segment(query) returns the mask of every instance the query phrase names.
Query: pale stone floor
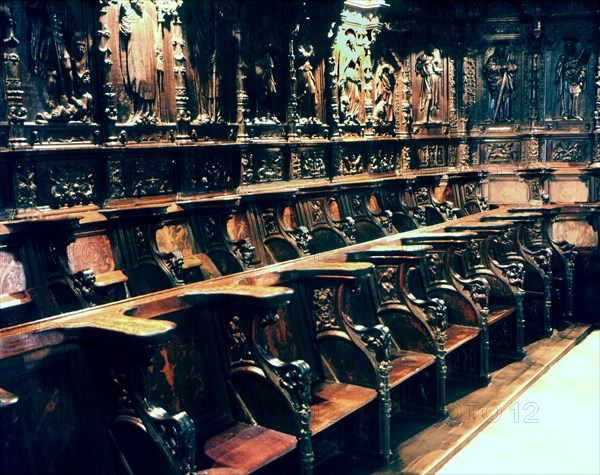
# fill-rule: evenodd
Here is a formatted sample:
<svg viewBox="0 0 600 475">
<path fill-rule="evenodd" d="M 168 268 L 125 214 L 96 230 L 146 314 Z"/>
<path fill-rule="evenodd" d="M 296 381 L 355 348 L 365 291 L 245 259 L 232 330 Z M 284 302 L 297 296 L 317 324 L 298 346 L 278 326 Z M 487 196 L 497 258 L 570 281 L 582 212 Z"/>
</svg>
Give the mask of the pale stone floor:
<svg viewBox="0 0 600 475">
<path fill-rule="evenodd" d="M 512 404 L 508 407 L 464 448 L 436 473 L 443 475 L 484 474 L 504 475 L 513 474 L 600 474 L 600 330 L 595 330 L 553 366 Z"/>
</svg>

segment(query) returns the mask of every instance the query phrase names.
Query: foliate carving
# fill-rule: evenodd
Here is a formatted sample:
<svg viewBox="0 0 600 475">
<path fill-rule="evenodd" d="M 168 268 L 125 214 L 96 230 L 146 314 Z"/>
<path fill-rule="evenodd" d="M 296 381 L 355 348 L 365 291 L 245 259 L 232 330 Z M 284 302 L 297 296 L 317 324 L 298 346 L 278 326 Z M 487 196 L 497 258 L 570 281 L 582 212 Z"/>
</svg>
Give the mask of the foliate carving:
<svg viewBox="0 0 600 475">
<path fill-rule="evenodd" d="M 487 163 L 516 163 L 518 159 L 517 148 L 517 144 L 513 142 L 500 142 L 494 143 L 484 144 L 483 147 L 485 151 L 486 159 Z"/>
<path fill-rule="evenodd" d="M 171 159 L 167 158 L 154 158 L 149 160 L 135 159 L 134 166 L 133 195 L 137 197 L 161 194 L 174 192 L 173 184 L 170 179 L 171 173 L 170 174 Z"/>
<path fill-rule="evenodd" d="M 17 165 L 15 172 L 16 184 L 16 202 L 19 207 L 34 207 L 36 204 L 37 190 L 37 186 L 35 183 L 35 169 L 33 165 L 26 164 L 28 165 Z"/>
<path fill-rule="evenodd" d="M 371 167 L 371 171 L 374 173 L 385 173 L 393 171 L 395 169 L 394 158 L 394 154 L 392 150 L 385 151 L 380 149 L 372 156 Z"/>
<path fill-rule="evenodd" d="M 141 226 L 136 226 L 134 230 L 134 240 L 136 247 L 137 252 L 139 257 L 143 256 L 150 255 L 150 247 L 146 238 L 146 235 L 144 231 Z"/>
<path fill-rule="evenodd" d="M 241 166 L 242 170 L 241 173 L 241 178 L 242 184 L 249 184 L 253 183 L 254 174 L 253 159 L 253 154 L 243 151 L 242 150 L 241 157 Z"/>
<path fill-rule="evenodd" d="M 354 244 L 356 241 L 355 235 L 356 233 L 356 228 L 355 221 L 352 217 L 347 217 L 337 224 L 337 228 L 345 235 L 350 244 Z"/>
<path fill-rule="evenodd" d="M 384 269 L 377 268 L 377 275 L 378 273 L 377 281 L 381 290 L 381 297 L 382 301 L 398 300 L 397 285 L 397 269 L 394 267 L 388 267 Z"/>
<path fill-rule="evenodd" d="M 363 209 L 363 201 L 360 195 L 353 195 L 351 198 L 351 203 L 353 212 L 353 216 L 360 216 L 364 214 Z"/>
<path fill-rule="evenodd" d="M 247 238 L 240 242 L 235 248 L 237 254 L 243 263 L 246 268 L 252 268 L 255 262 L 255 247 Z"/>
<path fill-rule="evenodd" d="M 414 122 L 412 106 L 412 83 L 410 71 L 412 70 L 412 55 L 407 55 L 405 60 L 403 69 L 401 74 L 402 90 L 404 98 L 401 103 L 402 117 L 402 123 L 406 130 L 407 134 L 411 135 L 413 132 L 413 122 Z"/>
<path fill-rule="evenodd" d="M 245 334 L 241 327 L 239 316 L 234 316 L 228 325 L 227 330 L 228 341 L 229 349 L 228 347 L 230 359 L 232 363 L 250 360 L 252 360 L 252 355 L 250 349 L 249 343 Z"/>
<path fill-rule="evenodd" d="M 434 205 L 437 210 L 441 213 L 446 215 L 446 219 L 453 220 L 457 218 L 455 212 L 455 208 L 453 202 L 449 201 L 441 202 L 441 203 L 434 201 Z"/>
<path fill-rule="evenodd" d="M 416 204 L 419 206 L 421 206 L 429 203 L 430 200 L 429 191 L 426 187 L 421 187 L 415 192 L 415 196 Z"/>
<path fill-rule="evenodd" d="M 570 162 L 583 162 L 587 161 L 585 157 L 585 144 L 582 142 L 557 141 L 552 143 L 552 150 L 551 161 Z"/>
<path fill-rule="evenodd" d="M 125 185 L 123 175 L 123 171 L 122 166 L 120 161 L 112 160 L 108 162 L 108 169 L 110 188 L 110 199 L 117 199 L 125 197 Z"/>
<path fill-rule="evenodd" d="M 340 173 L 343 175 L 350 175 L 362 173 L 364 172 L 364 166 L 361 153 L 348 153 L 343 155 L 340 165 Z"/>
<path fill-rule="evenodd" d="M 295 410 L 299 417 L 300 427 L 299 435 L 300 451 L 302 455 L 302 464 L 309 467 L 313 465 L 314 455 L 312 450 L 310 422 L 311 416 L 310 403 L 311 405 L 311 371 L 309 365 L 303 361 L 295 361 L 284 365 L 281 369 L 281 378 L 280 383 L 282 387 L 288 394 Z"/>
<path fill-rule="evenodd" d="M 469 294 L 473 302 L 478 305 L 482 309 L 488 309 L 489 296 L 491 289 L 489 282 L 483 278 L 476 278 L 468 281 L 465 287 Z"/>
<path fill-rule="evenodd" d="M 538 162 L 540 157 L 540 150 L 539 139 L 535 137 L 531 137 L 533 138 L 528 139 L 526 143 L 527 143 L 527 160 L 530 162 Z"/>
<path fill-rule="evenodd" d="M 456 81 L 455 64 L 455 60 L 449 57 L 448 64 L 448 72 L 449 90 L 448 94 L 449 114 L 449 123 L 450 127 L 455 128 L 458 126 L 458 117 L 456 99 Z"/>
<path fill-rule="evenodd" d="M 195 424 L 185 411 L 171 416 L 163 409 L 156 406 L 150 406 L 147 411 L 153 419 L 154 424 L 157 428 L 162 440 L 176 460 L 180 473 L 194 473 L 196 468 L 195 461 L 196 445 Z"/>
<path fill-rule="evenodd" d="M 425 309 L 426 320 L 432 328 L 434 333 L 435 338 L 438 345 L 442 345 L 447 339 L 446 329 L 447 327 L 447 309 L 444 299 L 433 298 L 428 300 Z"/>
<path fill-rule="evenodd" d="M 295 242 L 298 247 L 305 255 L 310 253 L 309 249 L 309 245 L 312 238 L 308 230 L 305 226 L 300 226 L 300 227 L 291 232 L 291 234 Z"/>
<path fill-rule="evenodd" d="M 49 173 L 50 191 L 55 207 L 82 205 L 89 204 L 95 197 L 95 185 L 93 180 L 94 174 L 82 166 L 72 166 L 68 165 L 63 168 L 56 166 L 52 167 Z"/>
<path fill-rule="evenodd" d="M 264 224 L 265 230 L 267 235 L 275 234 L 278 232 L 276 222 L 276 216 L 274 208 L 267 208 L 262 214 L 262 219 Z"/>
<path fill-rule="evenodd" d="M 387 328 L 381 325 L 377 325 L 360 331 L 361 340 L 365 343 L 367 347 L 375 356 L 376 360 L 380 363 L 379 368 L 380 376 L 387 377 L 391 368 L 390 357 L 391 359 L 391 334 Z"/>
<path fill-rule="evenodd" d="M 209 243 L 213 243 L 216 239 L 218 228 L 218 226 L 217 219 L 213 217 L 208 217 L 205 222 L 205 229 L 206 233 Z"/>
<path fill-rule="evenodd" d="M 476 74 L 476 58 L 472 55 L 468 55 L 463 58 L 463 104 L 466 109 L 470 108 L 475 102 L 476 98 L 477 79 Z"/>
<path fill-rule="evenodd" d="M 336 313 L 334 307 L 334 298 L 335 288 L 324 287 L 322 288 L 315 288 L 313 292 L 313 301 L 314 317 L 318 333 L 319 332 L 339 328 L 336 317 Z"/>
<path fill-rule="evenodd" d="M 470 157 L 470 148 L 468 143 L 459 143 L 457 149 L 457 153 L 456 166 L 461 168 L 469 165 Z"/>
<path fill-rule="evenodd" d="M 219 158 L 210 158 L 205 161 L 202 166 L 199 175 L 199 181 L 202 188 L 206 190 L 213 190 L 226 188 L 232 184 L 232 178 L 223 160 Z"/>
<path fill-rule="evenodd" d="M 316 150 L 305 150 L 300 152 L 301 172 L 302 178 L 323 178 L 327 177 L 327 173 L 325 161 L 325 149 L 318 149 Z"/>
</svg>

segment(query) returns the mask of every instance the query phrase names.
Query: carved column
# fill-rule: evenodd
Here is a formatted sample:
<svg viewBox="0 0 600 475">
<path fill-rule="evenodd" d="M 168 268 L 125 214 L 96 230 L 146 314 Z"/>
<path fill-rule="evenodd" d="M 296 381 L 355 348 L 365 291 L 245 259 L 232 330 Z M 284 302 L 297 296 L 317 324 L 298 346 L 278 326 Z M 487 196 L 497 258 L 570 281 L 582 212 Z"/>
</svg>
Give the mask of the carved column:
<svg viewBox="0 0 600 475">
<path fill-rule="evenodd" d="M 595 90 L 594 115 L 593 144 L 592 162 L 588 167 L 600 168 L 600 54 L 597 53 L 595 69 Z M 600 36 L 600 27 L 598 33 Z"/>
<path fill-rule="evenodd" d="M 295 64 L 295 55 L 294 50 L 299 28 L 297 24 L 291 35 L 289 43 L 288 59 L 289 69 L 289 92 L 286 116 L 286 120 L 288 127 L 288 138 L 293 139 L 297 138 L 296 127 L 298 116 L 297 85 L 297 76 Z"/>
<path fill-rule="evenodd" d="M 235 39 L 237 63 L 236 80 L 237 110 L 237 122 L 238 128 L 237 137 L 238 141 L 245 141 L 248 137 L 246 130 L 246 126 L 248 109 L 247 109 L 249 97 L 245 89 L 247 74 L 247 66 L 243 60 L 242 45 L 242 32 L 239 17 L 234 24 L 233 35 Z M 242 17 L 244 17 L 245 7 L 241 5 L 242 13 Z"/>
<path fill-rule="evenodd" d="M 103 89 L 102 100 L 102 108 L 104 112 L 105 125 L 104 132 L 105 137 L 104 141 L 106 146 L 113 146 L 120 145 L 116 133 L 117 111 L 115 102 L 116 94 L 111 79 L 112 60 L 111 56 L 113 52 L 110 46 L 110 39 L 112 34 L 108 26 L 109 23 L 108 18 L 110 9 L 118 4 L 117 0 L 100 0 L 99 23 L 99 28 L 97 32 L 98 40 L 98 49 L 101 61 L 102 74 L 101 73 Z"/>
<path fill-rule="evenodd" d="M 158 21 L 161 28 L 165 26 L 167 13 L 172 13 L 172 26 L 173 48 L 175 87 L 178 131 L 177 140 L 181 142 L 186 142 L 190 141 L 190 137 L 189 133 L 191 118 L 191 114 L 188 108 L 188 100 L 186 62 L 184 51 L 185 43 L 183 37 L 182 24 L 180 16 L 178 12 L 165 12 L 159 9 Z"/>
<path fill-rule="evenodd" d="M 29 146 L 25 137 L 24 124 L 27 114 L 27 110 L 23 104 L 23 93 L 22 84 L 19 73 L 19 69 L 20 57 L 17 51 L 17 47 L 19 42 L 15 35 L 15 29 L 16 23 L 13 18 L 9 5 L 1 5 L 2 13 L 4 17 L 6 34 L 6 38 L 2 39 L 4 65 L 5 97 L 7 109 L 7 120 L 9 127 L 9 135 L 8 142 L 10 148 L 20 148 Z"/>
</svg>

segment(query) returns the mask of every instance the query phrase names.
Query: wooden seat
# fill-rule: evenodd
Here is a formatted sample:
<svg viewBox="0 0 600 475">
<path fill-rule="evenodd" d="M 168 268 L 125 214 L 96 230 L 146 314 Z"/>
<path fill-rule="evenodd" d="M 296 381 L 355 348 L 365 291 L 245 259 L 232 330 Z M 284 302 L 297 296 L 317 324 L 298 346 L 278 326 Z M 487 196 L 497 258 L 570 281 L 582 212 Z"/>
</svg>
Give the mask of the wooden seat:
<svg viewBox="0 0 600 475">
<path fill-rule="evenodd" d="M 239 423 L 229 429 L 207 440 L 204 445 L 204 453 L 215 463 L 208 473 L 218 473 L 217 468 L 223 468 L 223 474 L 247 474 L 252 473 L 268 465 L 279 458 L 295 449 L 296 445 L 296 437 L 255 425 Z M 204 470 L 196 473 L 204 473 Z"/>
</svg>

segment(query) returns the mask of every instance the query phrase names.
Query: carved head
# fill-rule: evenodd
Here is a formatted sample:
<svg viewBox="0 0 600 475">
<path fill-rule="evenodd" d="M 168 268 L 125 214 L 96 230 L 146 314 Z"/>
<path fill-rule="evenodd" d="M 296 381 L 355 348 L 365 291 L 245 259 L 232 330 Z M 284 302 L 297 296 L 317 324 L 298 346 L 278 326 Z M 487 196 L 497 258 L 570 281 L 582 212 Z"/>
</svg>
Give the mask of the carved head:
<svg viewBox="0 0 600 475">
<path fill-rule="evenodd" d="M 138 14 L 142 14 L 144 10 L 145 4 L 145 0 L 131 0 L 131 5 Z"/>
</svg>

